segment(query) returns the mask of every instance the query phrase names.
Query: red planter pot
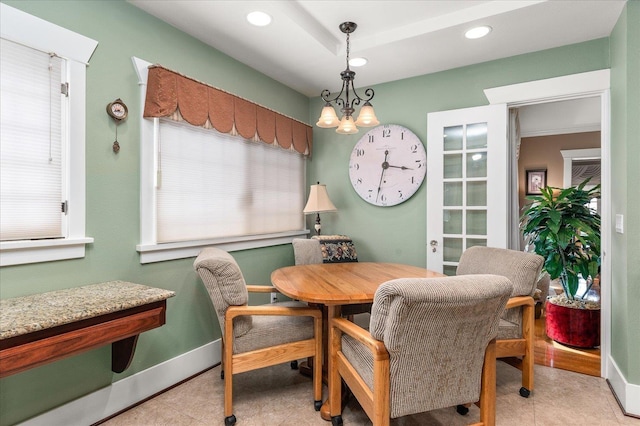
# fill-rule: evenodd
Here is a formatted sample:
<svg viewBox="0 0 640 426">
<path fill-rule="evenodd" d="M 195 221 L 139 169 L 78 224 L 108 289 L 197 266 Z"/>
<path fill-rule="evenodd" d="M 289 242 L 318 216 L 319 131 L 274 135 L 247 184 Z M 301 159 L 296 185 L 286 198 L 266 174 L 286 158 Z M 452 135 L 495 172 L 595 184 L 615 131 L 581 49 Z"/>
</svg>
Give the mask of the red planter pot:
<svg viewBox="0 0 640 426">
<path fill-rule="evenodd" d="M 546 306 L 546 333 L 548 337 L 557 342 L 568 345 L 583 348 L 592 348 L 600 345 L 600 309 L 581 309 L 557 305 L 547 301 Z"/>
</svg>

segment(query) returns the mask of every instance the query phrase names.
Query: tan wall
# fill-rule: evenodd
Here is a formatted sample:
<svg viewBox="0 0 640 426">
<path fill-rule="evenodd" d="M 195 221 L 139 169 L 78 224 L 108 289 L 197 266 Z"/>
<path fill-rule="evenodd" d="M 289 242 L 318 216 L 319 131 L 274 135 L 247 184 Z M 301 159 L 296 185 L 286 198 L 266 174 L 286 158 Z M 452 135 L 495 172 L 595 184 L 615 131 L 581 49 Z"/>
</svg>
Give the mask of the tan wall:
<svg viewBox="0 0 640 426">
<path fill-rule="evenodd" d="M 526 181 L 526 170 L 530 170 L 547 169 L 547 185 L 555 187 L 563 187 L 563 160 L 560 150 L 577 149 L 600 148 L 600 131 L 579 133 L 522 138 L 518 163 L 519 183 L 519 196 L 520 204 L 521 208 L 525 204 Z"/>
</svg>

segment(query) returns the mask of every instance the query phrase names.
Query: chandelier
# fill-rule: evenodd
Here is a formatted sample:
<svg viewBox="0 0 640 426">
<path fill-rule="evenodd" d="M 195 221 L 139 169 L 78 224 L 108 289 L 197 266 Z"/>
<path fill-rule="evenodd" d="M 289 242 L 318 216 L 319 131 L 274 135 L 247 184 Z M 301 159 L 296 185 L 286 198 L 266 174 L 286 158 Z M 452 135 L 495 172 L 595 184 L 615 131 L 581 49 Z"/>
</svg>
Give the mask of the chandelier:
<svg viewBox="0 0 640 426">
<path fill-rule="evenodd" d="M 352 22 L 343 22 L 339 27 L 342 32 L 346 34 L 346 69 L 340 73 L 343 82 L 340 93 L 334 98 L 330 98 L 331 92 L 326 89 L 322 91 L 321 98 L 325 101 L 325 105 L 322 110 L 319 120 L 316 124 L 318 127 L 327 128 L 337 127 L 336 132 L 342 134 L 353 134 L 358 132 L 357 126 L 366 127 L 372 127 L 379 124 L 374 112 L 373 107 L 369 101 L 374 97 L 374 89 L 368 88 L 364 91 L 365 97 L 358 96 L 354 86 L 355 72 L 350 70 L 349 65 L 350 43 L 350 35 L 357 28 L 357 24 Z M 364 100 L 364 103 L 356 120 L 353 119 L 354 105 L 360 105 Z M 339 120 L 332 103 L 341 107 L 342 116 Z M 353 97 L 349 96 L 351 90 Z M 340 97 L 344 94 L 344 98 Z"/>
</svg>

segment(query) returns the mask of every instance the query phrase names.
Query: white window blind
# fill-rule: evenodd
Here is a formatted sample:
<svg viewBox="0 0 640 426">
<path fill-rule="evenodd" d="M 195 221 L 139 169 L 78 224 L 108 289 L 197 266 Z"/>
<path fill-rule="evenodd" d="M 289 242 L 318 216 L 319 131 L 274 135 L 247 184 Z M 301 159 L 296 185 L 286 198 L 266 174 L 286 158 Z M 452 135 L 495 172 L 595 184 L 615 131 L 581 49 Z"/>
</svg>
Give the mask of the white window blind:
<svg viewBox="0 0 640 426">
<path fill-rule="evenodd" d="M 0 48 L 1 105 L 0 110 L 0 239 L 4 241 L 11 240 L 25 240 L 64 237 L 65 231 L 61 203 L 65 196 L 63 189 L 64 163 L 62 129 L 64 95 L 60 92 L 65 63 L 64 59 L 3 39 Z"/>
<path fill-rule="evenodd" d="M 173 121 L 154 119 L 159 121 L 157 196 L 156 213 L 157 243 L 161 243 L 266 234 L 305 229 L 302 212 L 304 201 L 304 159 L 302 155 L 258 142 L 243 141 L 240 136 L 233 136 Z"/>
</svg>

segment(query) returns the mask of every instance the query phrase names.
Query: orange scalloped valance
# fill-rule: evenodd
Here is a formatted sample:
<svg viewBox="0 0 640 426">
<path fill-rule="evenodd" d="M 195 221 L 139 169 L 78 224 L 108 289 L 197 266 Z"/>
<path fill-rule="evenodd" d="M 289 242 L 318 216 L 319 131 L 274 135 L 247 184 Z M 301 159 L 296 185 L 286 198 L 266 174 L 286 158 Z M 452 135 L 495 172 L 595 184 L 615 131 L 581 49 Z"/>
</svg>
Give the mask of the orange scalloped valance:
<svg viewBox="0 0 640 426">
<path fill-rule="evenodd" d="M 312 149 L 312 127 L 299 121 L 281 114 L 257 104 L 157 65 L 151 65 L 149 69 L 144 114 L 144 118 L 167 117 L 174 116 L 177 112 L 186 121 L 194 126 L 211 127 L 222 133 L 236 133 L 246 139 L 256 139 L 268 144 L 276 144 L 283 149 L 290 150 L 292 146 L 299 153 L 310 156 Z"/>
</svg>

